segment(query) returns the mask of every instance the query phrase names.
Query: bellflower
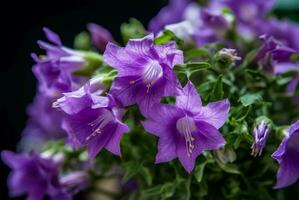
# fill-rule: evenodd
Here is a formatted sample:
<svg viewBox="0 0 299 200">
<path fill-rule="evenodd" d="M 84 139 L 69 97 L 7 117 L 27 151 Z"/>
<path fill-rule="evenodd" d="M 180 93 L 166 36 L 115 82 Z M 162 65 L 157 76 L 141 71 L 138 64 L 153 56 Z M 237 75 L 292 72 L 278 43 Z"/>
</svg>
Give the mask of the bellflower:
<svg viewBox="0 0 299 200">
<path fill-rule="evenodd" d="M 271 19 L 267 21 L 262 23 L 262 26 L 260 25 L 258 30 L 260 35 L 265 34 L 271 35 L 281 42 L 285 45 L 297 51 L 299 51 L 299 39 L 298 41 L 299 28 L 297 24 L 293 22 L 291 22 L 287 20 L 282 20 L 282 21 L 275 19 Z"/>
<path fill-rule="evenodd" d="M 273 9 L 276 0 L 269 0 L 265 1 L 257 0 L 249 0 L 251 1 L 245 0 L 237 0 L 239 1 L 231 0 L 220 0 L 219 3 L 230 8 L 234 13 L 239 21 L 242 23 L 251 23 L 258 19 L 265 17 L 265 15 Z M 219 0 L 213 0 L 216 2 Z"/>
<path fill-rule="evenodd" d="M 115 155 L 120 155 L 120 140 L 123 134 L 129 131 L 128 127 L 120 121 L 125 111 L 119 107 L 117 101 L 110 95 L 105 97 L 97 96 L 99 90 L 93 90 L 92 84 L 87 83 L 82 91 L 82 88 L 72 93 L 68 93 L 63 97 L 64 101 L 58 100 L 59 103 L 55 106 L 62 109 L 66 114 L 63 124 L 63 127 L 68 134 L 71 145 L 75 147 L 79 147 L 86 146 L 89 154 L 90 158 L 94 158 L 99 151 L 104 147 Z"/>
<path fill-rule="evenodd" d="M 150 115 L 150 120 L 143 122 L 143 125 L 146 131 L 159 137 L 158 150 L 156 158 L 156 163 L 168 162 L 178 157 L 186 171 L 190 173 L 193 170 L 197 156 L 206 150 L 213 150 L 221 148 L 225 145 L 225 141 L 218 129 L 225 123 L 229 110 L 230 105 L 228 99 L 211 103 L 205 106 L 202 106 L 201 99 L 192 83 L 189 81 L 182 91 L 182 94 L 176 98 L 176 105 L 165 105 L 161 104 L 154 106 Z"/>
<path fill-rule="evenodd" d="M 35 53 L 31 55 L 36 63 L 33 67 L 34 76 L 35 75 L 39 82 L 39 91 L 48 95 L 56 97 L 60 95 L 61 92 L 66 92 L 71 91 L 75 89 L 80 85 L 82 80 L 71 73 L 77 70 L 85 64 L 85 60 L 82 53 L 77 51 L 72 50 L 63 46 L 61 41 L 58 35 L 50 30 L 44 27 L 44 31 L 47 37 L 51 44 L 42 41 L 38 41 L 39 46 L 46 51 L 46 56 L 42 56 L 38 57 Z"/>
<path fill-rule="evenodd" d="M 89 23 L 87 26 L 88 31 L 90 32 L 93 45 L 102 52 L 104 51 L 107 44 L 107 43 L 111 41 L 111 42 L 114 41 L 113 37 L 109 31 L 103 27 L 97 24 L 93 23 Z"/>
<path fill-rule="evenodd" d="M 22 134 L 22 138 L 21 145 L 23 149 L 30 150 L 34 149 L 35 150 L 39 150 L 44 142 L 51 140 L 59 139 L 65 137 L 66 135 L 65 131 L 61 128 L 63 116 L 63 114 L 52 107 L 53 99 L 47 96 L 42 93 L 38 93 L 34 99 L 33 103 L 27 108 L 27 114 L 29 115 L 29 119 L 27 125 Z"/>
<path fill-rule="evenodd" d="M 157 33 L 162 30 L 163 30 L 164 26 L 167 25 L 179 22 L 183 20 L 184 15 L 186 7 L 188 6 L 191 1 L 189 0 L 170 0 L 168 5 L 163 8 L 159 11 L 158 15 L 151 20 L 149 24 L 149 30 L 155 32 L 153 33 Z"/>
<path fill-rule="evenodd" d="M 27 200 L 42 200 L 47 195 L 53 200 L 69 200 L 72 198 L 63 191 L 58 179 L 58 166 L 51 160 L 42 158 L 38 155 L 34 153 L 28 154 L 18 154 L 8 151 L 1 152 L 2 160 L 13 170 L 9 176 L 8 181 L 8 185 L 11 197 L 15 197 L 27 194 Z"/>
<path fill-rule="evenodd" d="M 253 133 L 254 137 L 254 142 L 251 147 L 252 151 L 251 155 L 255 156 L 259 155 L 260 156 L 262 152 L 264 147 L 265 147 L 266 142 L 270 132 L 268 127 L 264 121 L 263 121 L 257 125 L 254 129 Z"/>
<path fill-rule="evenodd" d="M 75 114 L 77 113 L 86 107 L 95 107 L 98 105 L 107 106 L 108 104 L 108 99 L 107 97 L 99 96 L 104 92 L 105 88 L 106 87 L 101 84 L 101 79 L 96 77 L 90 80 L 83 86 L 77 90 L 72 92 L 64 93 L 63 92 L 63 97 L 62 97 L 58 99 L 53 103 L 53 107 L 55 108 L 59 108 L 68 114 Z"/>
<path fill-rule="evenodd" d="M 284 73 L 295 69 L 299 67 L 297 63 L 290 60 L 291 55 L 297 52 L 297 51 L 287 46 L 273 37 L 268 35 L 264 35 L 260 37 L 263 41 L 263 44 L 260 49 L 257 55 L 257 59 L 268 72 L 276 74 Z"/>
<path fill-rule="evenodd" d="M 168 43 L 164 45 L 154 45 L 153 40 L 153 33 L 143 38 L 139 39 L 132 39 L 127 43 L 126 47 L 119 47 L 112 43 L 109 42 L 103 55 L 105 62 L 118 70 L 118 74 L 112 84 L 110 93 L 114 95 L 124 106 L 128 106 L 137 103 L 142 113 L 145 115 L 153 103 L 158 102 L 162 97 L 169 96 L 174 96 L 178 93 L 179 83 L 173 70 L 174 65 L 183 63 L 183 52 L 177 49 L 175 43 Z"/>
<path fill-rule="evenodd" d="M 296 182 L 299 176 L 299 121 L 296 121 L 295 123 L 291 125 L 277 150 L 272 154 L 272 157 L 276 160 L 277 160 L 280 166 L 279 167 L 277 175 L 277 182 L 275 186 L 276 189 L 286 187 Z"/>
</svg>

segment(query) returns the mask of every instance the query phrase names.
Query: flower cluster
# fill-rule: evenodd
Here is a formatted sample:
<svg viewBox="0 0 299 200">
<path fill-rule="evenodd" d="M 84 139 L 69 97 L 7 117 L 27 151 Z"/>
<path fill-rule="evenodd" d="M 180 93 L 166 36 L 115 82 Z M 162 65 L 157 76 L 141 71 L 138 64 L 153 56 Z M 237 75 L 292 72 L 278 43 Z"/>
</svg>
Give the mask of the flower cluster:
<svg viewBox="0 0 299 200">
<path fill-rule="evenodd" d="M 274 193 L 268 183 L 275 185 L 272 176 L 262 181 L 265 171 L 276 172 L 275 159 L 279 164 L 275 189 L 283 188 L 295 183 L 299 175 L 299 120 L 289 126 L 283 126 L 298 119 L 299 43 L 297 38 L 299 26 L 288 21 L 280 21 L 268 15 L 275 5 L 275 1 L 245 0 L 210 0 L 205 6 L 193 0 L 170 0 L 169 4 L 160 11 L 149 23 L 148 31 L 135 19 L 121 27 L 124 40 L 124 46 L 117 45 L 110 32 L 101 26 L 93 23 L 87 25 L 89 35 L 81 41 L 81 33 L 76 39 L 78 45 L 73 49 L 64 46 L 59 36 L 47 28 L 43 28 L 49 43 L 38 40 L 38 45 L 45 51 L 45 55 L 32 54 L 35 64 L 32 69 L 38 81 L 38 91 L 33 103 L 28 108 L 29 121 L 22 135 L 20 154 L 2 151 L 2 159 L 12 170 L 8 183 L 11 196 L 27 195 L 27 199 L 40 200 L 47 196 L 54 200 L 69 199 L 88 188 L 87 192 L 99 191 L 106 195 L 116 197 L 126 195 L 131 199 L 152 199 L 180 198 L 184 199 L 203 198 L 209 193 L 211 199 L 220 199 L 216 194 L 211 194 L 207 188 L 226 180 L 229 184 L 221 185 L 221 198 L 252 199 L 256 191 L 251 189 L 253 184 L 268 197 Z M 96 188 L 107 179 L 116 181 L 116 193 Z M 112 158 L 110 153 L 122 158 Z M 229 177 L 225 173 L 236 174 Z M 155 166 L 152 164 L 167 163 Z M 280 141 L 278 149 L 274 151 Z M 133 188 L 127 189 L 132 184 Z"/>
</svg>

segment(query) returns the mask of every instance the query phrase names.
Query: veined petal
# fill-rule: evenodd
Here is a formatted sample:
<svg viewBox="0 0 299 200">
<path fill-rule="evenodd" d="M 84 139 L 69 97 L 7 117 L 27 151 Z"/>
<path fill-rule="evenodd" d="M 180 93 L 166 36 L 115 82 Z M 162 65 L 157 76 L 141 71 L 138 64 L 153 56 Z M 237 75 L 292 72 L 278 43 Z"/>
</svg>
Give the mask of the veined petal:
<svg viewBox="0 0 299 200">
<path fill-rule="evenodd" d="M 230 103 L 228 99 L 210 103 L 206 106 L 202 107 L 201 112 L 197 115 L 195 116 L 196 120 L 205 122 L 212 125 L 213 126 L 217 129 L 219 129 L 225 122 L 228 116 L 230 105 Z"/>
<path fill-rule="evenodd" d="M 198 113 L 200 112 L 202 108 L 202 104 L 201 99 L 196 89 L 190 80 L 188 82 L 185 86 L 182 91 L 182 94 L 176 97 L 176 106 L 178 106 L 178 107 L 193 113 Z"/>
<path fill-rule="evenodd" d="M 220 148 L 224 146 L 226 142 L 223 137 L 221 133 L 213 126 L 203 121 L 197 121 L 196 124 L 198 130 L 196 138 L 198 139 L 199 146 L 204 150 L 215 150 Z"/>
</svg>

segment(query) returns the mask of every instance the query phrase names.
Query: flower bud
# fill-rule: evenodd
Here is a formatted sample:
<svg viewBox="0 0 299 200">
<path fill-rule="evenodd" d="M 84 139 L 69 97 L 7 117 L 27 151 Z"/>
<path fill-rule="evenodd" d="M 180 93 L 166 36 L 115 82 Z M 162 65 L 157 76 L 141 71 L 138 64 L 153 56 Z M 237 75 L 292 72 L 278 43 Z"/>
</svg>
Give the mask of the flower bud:
<svg viewBox="0 0 299 200">
<path fill-rule="evenodd" d="M 266 141 L 268 137 L 270 130 L 269 126 L 267 125 L 265 121 L 261 121 L 254 129 L 253 133 L 254 137 L 254 141 L 251 147 L 252 150 L 251 155 L 255 156 L 259 155 L 260 156 L 262 152 L 264 147 L 265 147 Z"/>
</svg>

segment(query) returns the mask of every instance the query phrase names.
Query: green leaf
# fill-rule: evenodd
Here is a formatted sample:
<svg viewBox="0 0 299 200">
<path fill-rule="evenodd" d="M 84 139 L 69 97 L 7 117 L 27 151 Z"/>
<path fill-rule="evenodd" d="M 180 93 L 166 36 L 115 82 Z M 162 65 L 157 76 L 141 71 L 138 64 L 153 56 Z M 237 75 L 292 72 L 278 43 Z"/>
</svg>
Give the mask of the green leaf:
<svg viewBox="0 0 299 200">
<path fill-rule="evenodd" d="M 141 164 L 138 162 L 134 161 L 131 161 L 124 163 L 123 166 L 125 168 L 125 172 L 126 171 L 124 176 L 123 177 L 122 181 L 125 182 L 129 181 L 132 178 L 139 173 L 140 167 L 141 169 Z"/>
<path fill-rule="evenodd" d="M 90 50 L 92 45 L 90 36 L 86 31 L 80 33 L 75 37 L 74 42 L 74 48 L 80 50 Z"/>
<path fill-rule="evenodd" d="M 150 186 L 152 185 L 152 176 L 149 169 L 145 167 L 142 166 L 140 169 L 139 174 L 141 174 L 145 180 L 147 185 Z"/>
<path fill-rule="evenodd" d="M 218 164 L 222 170 L 228 173 L 235 174 L 241 174 L 241 172 L 239 170 L 237 165 L 229 163 L 225 164 L 222 163 L 216 159 L 216 160 Z"/>
<path fill-rule="evenodd" d="M 162 199 L 166 199 L 172 197 L 174 193 L 176 188 L 176 185 L 177 184 L 168 182 L 169 183 L 162 184 L 164 185 L 159 185 L 149 189 L 147 189 L 143 191 L 143 195 L 148 197 L 157 196 Z"/>
<path fill-rule="evenodd" d="M 290 60 L 295 61 L 299 61 L 299 54 L 295 53 L 296 54 L 292 54 L 290 58 Z"/>
<path fill-rule="evenodd" d="M 262 98 L 260 94 L 254 93 L 256 94 L 248 94 L 244 95 L 239 99 L 242 104 L 242 105 L 246 107 L 262 100 Z"/>
<path fill-rule="evenodd" d="M 122 24 L 120 30 L 121 28 L 121 34 L 123 39 L 126 44 L 128 40 L 134 38 L 140 38 L 145 36 L 146 35 L 146 31 L 141 22 L 134 18 L 130 18 L 132 19 L 129 19 L 129 23 L 124 23 Z"/>
<path fill-rule="evenodd" d="M 209 57 L 209 53 L 208 49 L 204 48 L 195 48 L 197 49 L 192 49 L 185 52 L 184 55 L 185 53 L 185 57 L 188 61 L 189 60 L 193 58 L 198 58 L 205 59 Z"/>
<path fill-rule="evenodd" d="M 208 63 L 204 62 L 191 62 L 193 63 L 189 63 L 183 64 L 175 65 L 174 70 L 177 74 L 183 74 L 187 76 L 189 79 L 192 74 L 200 71 L 209 69 L 212 66 Z"/>
<path fill-rule="evenodd" d="M 168 30 L 164 30 L 161 36 L 156 37 L 154 41 L 154 43 L 158 45 L 162 45 L 170 41 L 175 41 L 177 45 L 181 46 L 183 44 L 183 40 L 182 40 L 175 35 L 172 31 Z"/>
<path fill-rule="evenodd" d="M 197 165 L 194 172 L 194 175 L 198 183 L 200 183 L 202 180 L 205 166 L 210 163 L 214 163 L 213 162 L 212 160 L 208 160 L 204 161 L 204 162 Z"/>
<path fill-rule="evenodd" d="M 214 85 L 212 93 L 212 100 L 214 101 L 222 99 L 224 94 L 223 87 L 222 77 L 224 76 L 220 75 L 219 75 Z"/>
<path fill-rule="evenodd" d="M 163 185 L 161 189 L 162 189 L 162 199 L 166 199 L 172 197 L 175 191 L 176 186 L 172 183 L 167 183 Z"/>
</svg>

